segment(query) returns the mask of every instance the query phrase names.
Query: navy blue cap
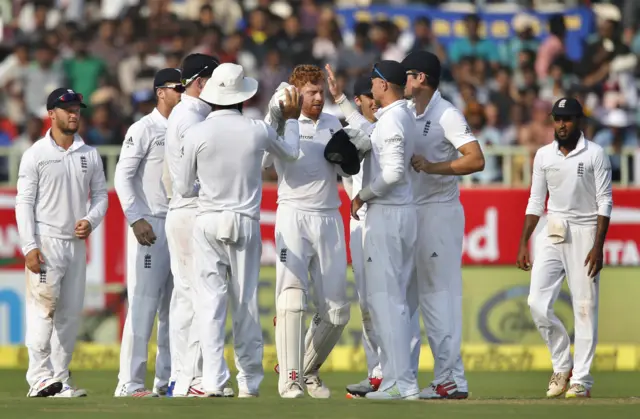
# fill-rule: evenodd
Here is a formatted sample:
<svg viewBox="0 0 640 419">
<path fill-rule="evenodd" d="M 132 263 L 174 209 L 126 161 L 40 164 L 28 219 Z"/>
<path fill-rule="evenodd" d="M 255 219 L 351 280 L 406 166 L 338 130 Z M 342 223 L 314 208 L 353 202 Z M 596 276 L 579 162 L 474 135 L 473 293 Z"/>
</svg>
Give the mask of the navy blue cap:
<svg viewBox="0 0 640 419">
<path fill-rule="evenodd" d="M 83 102 L 83 95 L 69 88 L 60 87 L 56 89 L 48 95 L 46 106 L 47 110 L 52 110 L 55 108 L 64 108 L 72 106 L 77 106 L 79 105 L 82 109 L 87 107 Z"/>
<path fill-rule="evenodd" d="M 406 71 L 403 65 L 396 61 L 388 60 L 384 60 L 374 64 L 371 75 L 371 79 L 380 78 L 392 84 L 400 86 L 406 86 L 407 76 Z"/>
</svg>

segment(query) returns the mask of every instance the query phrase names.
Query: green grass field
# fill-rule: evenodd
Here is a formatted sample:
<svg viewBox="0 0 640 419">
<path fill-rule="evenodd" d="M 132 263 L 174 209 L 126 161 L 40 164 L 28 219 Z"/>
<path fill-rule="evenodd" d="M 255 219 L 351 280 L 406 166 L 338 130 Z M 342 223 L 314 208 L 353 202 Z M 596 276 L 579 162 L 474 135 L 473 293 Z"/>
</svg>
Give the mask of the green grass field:
<svg viewBox="0 0 640 419">
<path fill-rule="evenodd" d="M 365 400 L 349 400 L 345 398 L 345 385 L 361 379 L 361 374 L 345 373 L 330 373 L 323 378 L 334 394 L 330 400 L 315 400 L 308 397 L 297 400 L 283 400 L 278 397 L 276 387 L 277 375 L 267 374 L 261 388 L 261 397 L 257 399 L 118 399 L 111 397 L 118 377 L 116 371 L 77 371 L 73 378 L 89 392 L 89 397 L 76 399 L 27 399 L 23 371 L 15 370 L 0 370 L 0 417 L 8 419 L 52 418 L 79 419 L 117 418 L 121 419 L 188 418 L 265 418 L 292 419 L 296 418 L 385 419 L 392 417 L 400 419 L 435 417 L 466 418 L 541 418 L 545 416 L 568 418 L 629 418 L 636 417 L 640 411 L 640 398 L 636 398 L 640 373 L 596 373 L 592 400 L 548 400 L 544 398 L 548 373 L 472 373 L 468 375 L 471 393 L 471 398 L 461 401 L 412 401 L 376 402 Z M 422 373 L 420 385 L 426 385 L 431 373 Z"/>
</svg>

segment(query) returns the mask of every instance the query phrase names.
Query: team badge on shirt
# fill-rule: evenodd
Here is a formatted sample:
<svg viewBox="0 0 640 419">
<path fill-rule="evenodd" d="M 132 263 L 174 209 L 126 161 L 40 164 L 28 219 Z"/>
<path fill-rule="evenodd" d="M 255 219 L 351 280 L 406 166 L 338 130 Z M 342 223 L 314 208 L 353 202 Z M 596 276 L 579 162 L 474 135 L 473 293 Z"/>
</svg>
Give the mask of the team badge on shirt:
<svg viewBox="0 0 640 419">
<path fill-rule="evenodd" d="M 87 173 L 88 166 L 88 162 L 87 161 L 86 156 L 80 156 L 80 160 L 81 168 L 83 173 Z"/>
<path fill-rule="evenodd" d="M 428 133 L 430 129 L 431 122 L 429 119 L 427 122 L 426 120 L 425 126 L 423 130 L 423 136 L 427 136 Z"/>
<path fill-rule="evenodd" d="M 577 173 L 578 177 L 583 177 L 585 169 L 584 167 L 584 163 L 583 162 L 579 162 L 577 169 Z"/>
</svg>

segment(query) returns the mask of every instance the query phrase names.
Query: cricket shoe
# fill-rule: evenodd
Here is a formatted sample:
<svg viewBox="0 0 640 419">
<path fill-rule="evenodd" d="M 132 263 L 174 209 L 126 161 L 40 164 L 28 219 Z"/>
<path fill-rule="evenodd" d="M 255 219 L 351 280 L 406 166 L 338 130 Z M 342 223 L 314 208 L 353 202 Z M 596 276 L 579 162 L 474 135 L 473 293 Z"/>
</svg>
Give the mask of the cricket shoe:
<svg viewBox="0 0 640 419">
<path fill-rule="evenodd" d="M 27 394 L 27 397 L 49 397 L 53 396 L 61 391 L 63 387 L 63 383 L 52 378 L 42 378 L 35 386 L 31 387 Z"/>
<path fill-rule="evenodd" d="M 456 383 L 454 381 L 450 381 L 437 385 L 433 384 L 426 388 L 421 391 L 418 398 L 425 400 L 450 399 L 457 400 L 464 399 L 468 399 L 468 392 L 459 390 Z"/>
<path fill-rule="evenodd" d="M 365 398 L 372 400 L 418 400 L 419 396 L 419 393 L 411 394 L 403 397 L 395 383 L 393 386 L 388 389 L 383 391 L 379 390 L 372 392 L 366 393 Z"/>
<path fill-rule="evenodd" d="M 546 396 L 550 398 L 558 397 L 567 391 L 569 384 L 571 376 L 571 371 L 567 372 L 561 373 L 553 373 L 549 382 L 548 388 Z"/>
<path fill-rule="evenodd" d="M 67 383 L 64 383 L 61 391 L 50 397 L 59 398 L 70 398 L 83 397 L 87 397 L 87 393 L 86 390 L 73 387 Z"/>
<path fill-rule="evenodd" d="M 173 397 L 173 392 L 175 387 L 176 381 L 170 381 L 168 387 L 167 386 L 167 391 L 165 395 L 167 397 Z"/>
<path fill-rule="evenodd" d="M 165 386 L 155 387 L 153 389 L 153 393 L 157 394 L 159 396 L 167 396 L 169 389 L 169 385 L 163 385 Z"/>
<path fill-rule="evenodd" d="M 331 393 L 328 387 L 326 387 L 321 379 L 316 375 L 310 375 L 305 377 L 305 385 L 307 389 L 308 394 L 313 398 L 324 399 L 330 398 Z"/>
<path fill-rule="evenodd" d="M 239 390 L 238 397 L 239 398 L 255 398 L 259 397 L 259 392 L 257 391 L 251 391 Z"/>
<path fill-rule="evenodd" d="M 590 398 L 591 396 L 590 389 L 587 389 L 584 385 L 580 384 L 572 384 L 568 390 L 565 395 L 565 398 Z"/>
<path fill-rule="evenodd" d="M 354 398 L 365 397 L 367 393 L 377 391 L 382 381 L 382 378 L 370 377 L 356 384 L 351 384 L 346 387 L 347 393 L 347 398 L 352 399 Z"/>
<path fill-rule="evenodd" d="M 158 394 L 144 388 L 139 388 L 130 392 L 127 390 L 127 386 L 125 385 L 116 390 L 115 397 L 121 397 L 144 398 L 155 398 L 159 397 Z"/>
<path fill-rule="evenodd" d="M 295 382 L 290 382 L 286 384 L 285 391 L 281 395 L 282 398 L 292 399 L 297 398 L 304 398 L 304 392 L 300 383 L 293 381 Z"/>
<path fill-rule="evenodd" d="M 212 392 L 207 392 L 205 396 L 206 397 L 227 397 L 227 398 L 236 396 L 235 395 L 235 393 L 231 385 L 230 381 L 228 381 L 221 390 L 216 390 Z M 192 385 L 189 390 L 191 393 L 191 388 L 195 386 Z"/>
</svg>

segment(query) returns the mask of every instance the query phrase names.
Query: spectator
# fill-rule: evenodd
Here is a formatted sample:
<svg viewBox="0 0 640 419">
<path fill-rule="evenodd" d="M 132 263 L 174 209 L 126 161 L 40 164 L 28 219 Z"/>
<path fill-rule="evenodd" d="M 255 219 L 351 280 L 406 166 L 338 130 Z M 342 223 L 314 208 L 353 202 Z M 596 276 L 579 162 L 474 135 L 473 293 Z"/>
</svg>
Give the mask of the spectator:
<svg viewBox="0 0 640 419">
<path fill-rule="evenodd" d="M 409 49 L 409 53 L 416 51 L 427 51 L 436 55 L 442 63 L 446 63 L 447 59 L 446 53 L 444 49 L 433 34 L 431 27 L 431 20 L 425 16 L 418 16 L 414 22 L 413 42 Z"/>
<path fill-rule="evenodd" d="M 312 54 L 317 64 L 329 63 L 334 64 L 332 61 L 336 55 L 341 42 L 339 30 L 335 21 L 331 20 L 329 21 L 321 21 L 318 26 L 317 31 L 317 35 L 313 41 L 313 47 Z"/>
<path fill-rule="evenodd" d="M 492 147 L 500 145 L 500 132 L 495 128 L 488 126 L 484 108 L 481 104 L 476 102 L 469 104 L 466 108 L 464 113 L 468 123 L 482 150 L 486 153 L 485 158 L 485 167 L 483 171 L 473 174 L 472 179 L 478 183 L 485 184 L 497 182 L 501 179 L 499 160 L 497 156 L 491 156 L 487 153 Z"/>
<path fill-rule="evenodd" d="M 32 145 L 43 136 L 42 132 L 44 127 L 43 120 L 36 116 L 30 116 L 27 121 L 25 131 L 21 135 L 14 139 L 13 144 L 14 149 L 21 154 L 23 153 Z"/>
<path fill-rule="evenodd" d="M 312 52 L 312 44 L 313 38 L 307 33 L 302 31 L 298 17 L 294 15 L 292 15 L 285 20 L 283 28 L 273 41 L 273 43 L 269 42 L 269 45 L 277 47 L 281 52 L 284 62 L 290 67 L 305 63 L 314 63 Z"/>
<path fill-rule="evenodd" d="M 138 73 L 144 69 L 158 70 L 164 67 L 165 63 L 165 59 L 160 54 L 151 54 L 149 44 L 146 39 L 142 38 L 137 40 L 135 47 L 135 54 L 123 60 L 118 66 L 118 80 L 122 91 L 128 96 L 134 93 L 137 76 Z"/>
<path fill-rule="evenodd" d="M 353 47 L 348 47 L 344 46 L 340 48 L 338 55 L 337 69 L 346 71 L 351 80 L 362 75 L 367 74 L 380 55 L 372 48 L 368 36 L 370 25 L 366 23 L 357 23 L 354 30 L 355 36 Z"/>
<path fill-rule="evenodd" d="M 543 101 L 538 99 L 534 99 L 531 121 L 523 127 L 519 139 L 520 145 L 527 147 L 532 157 L 540 147 L 551 143 L 554 139 L 554 128 L 550 117 L 549 117 L 552 107 L 551 103 Z"/>
<path fill-rule="evenodd" d="M 535 64 L 535 70 L 538 78 L 542 80 L 547 77 L 550 65 L 557 57 L 565 53 L 565 46 L 566 28 L 563 14 L 557 14 L 551 16 L 549 20 L 549 26 L 550 34 L 542 43 L 539 47 Z"/>
<path fill-rule="evenodd" d="M 41 43 L 36 47 L 35 60 L 27 70 L 24 76 L 24 94 L 26 111 L 34 115 L 43 116 L 46 112 L 46 99 L 48 94 L 55 89 L 65 84 L 65 77 L 61 66 L 54 62 L 56 52 L 51 47 L 44 43 Z"/>
<path fill-rule="evenodd" d="M 491 63 L 493 65 L 497 65 L 499 61 L 498 47 L 494 41 L 480 38 L 479 31 L 480 19 L 478 15 L 471 14 L 465 18 L 466 36 L 455 40 L 452 44 L 449 50 L 449 58 L 450 62 L 456 64 L 464 57 L 470 56 L 480 58 Z"/>
<path fill-rule="evenodd" d="M 113 75 L 117 74 L 117 67 L 121 60 L 125 58 L 127 51 L 116 44 L 116 22 L 111 20 L 103 20 L 100 24 L 98 33 L 98 37 L 91 45 L 90 49 L 93 55 L 106 63 L 108 72 Z"/>
<path fill-rule="evenodd" d="M 606 149 L 612 150 L 608 153 L 611 161 L 612 175 L 612 179 L 615 183 L 621 181 L 622 151 L 625 148 L 637 148 L 640 146 L 637 131 L 627 113 L 621 109 L 615 109 L 608 112 L 603 120 L 605 127 L 596 134 L 593 141 Z M 633 164 L 628 164 L 631 171 L 633 168 Z"/>
<path fill-rule="evenodd" d="M 376 49 L 382 60 L 388 60 L 401 61 L 407 55 L 395 43 L 394 36 L 398 35 L 393 31 L 397 31 L 397 27 L 390 22 L 386 21 L 381 21 L 374 24 L 369 33 L 369 36 L 373 45 Z"/>
<path fill-rule="evenodd" d="M 87 143 L 94 146 L 109 145 L 114 145 L 121 144 L 122 142 L 121 134 L 118 128 L 118 124 L 113 122 L 116 120 L 111 109 L 108 105 L 101 105 L 96 107 L 95 107 L 91 117 L 91 126 L 88 130 L 86 138 Z"/>
<path fill-rule="evenodd" d="M 106 75 L 106 65 L 102 60 L 88 53 L 88 45 L 86 39 L 86 35 L 81 34 L 73 40 L 74 57 L 64 61 L 64 69 L 70 85 L 73 90 L 82 94 L 86 97 L 90 97 L 98 87 L 102 78 Z"/>
<path fill-rule="evenodd" d="M 509 68 L 503 66 L 498 69 L 495 76 L 495 82 L 494 87 L 489 94 L 489 99 L 495 106 L 497 110 L 498 128 L 505 128 L 509 124 L 511 110 L 515 103 L 512 81 Z"/>
<path fill-rule="evenodd" d="M 517 69 L 519 62 L 519 55 L 521 51 L 526 50 L 536 51 L 539 46 L 539 42 L 534 38 L 533 28 L 536 21 L 532 16 L 524 13 L 517 14 L 513 21 L 513 28 L 517 36 L 508 40 L 501 46 L 500 51 L 501 62 L 513 69 Z"/>
<path fill-rule="evenodd" d="M 571 68 L 571 64 L 566 58 L 561 56 L 556 59 L 551 65 L 549 70 L 549 74 L 547 78 L 541 82 L 540 99 L 549 102 L 554 103 L 559 99 L 567 96 L 567 92 L 571 90 L 576 80 L 570 72 Z"/>
</svg>

